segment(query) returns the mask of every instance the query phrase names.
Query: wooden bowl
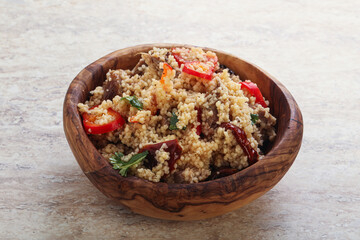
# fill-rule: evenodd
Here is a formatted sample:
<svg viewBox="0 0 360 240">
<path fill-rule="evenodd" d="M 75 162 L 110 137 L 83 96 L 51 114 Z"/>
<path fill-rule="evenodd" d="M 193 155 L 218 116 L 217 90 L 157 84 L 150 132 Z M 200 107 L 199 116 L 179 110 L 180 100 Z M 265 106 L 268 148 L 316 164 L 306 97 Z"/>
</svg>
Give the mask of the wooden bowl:
<svg viewBox="0 0 360 240">
<path fill-rule="evenodd" d="M 77 107 L 78 103 L 83 102 L 89 98 L 89 91 L 102 84 L 109 69 L 132 69 L 140 58 L 139 52 L 147 52 L 155 46 L 168 48 L 181 46 L 192 47 L 188 45 L 170 44 L 146 44 L 122 49 L 109 54 L 89 65 L 78 74 L 70 85 L 64 101 L 63 112 L 63 120 L 66 137 L 74 155 L 84 173 L 97 188 L 108 197 L 113 199 L 137 213 L 156 218 L 176 220 L 197 220 L 216 216 L 239 208 L 261 196 L 275 186 L 288 170 L 292 164 L 300 148 L 303 134 L 303 124 L 302 115 L 298 106 L 291 94 L 281 83 L 258 67 L 235 56 L 213 49 L 203 48 L 216 52 L 219 62 L 231 69 L 243 79 L 250 79 L 258 85 L 262 93 L 270 102 L 271 113 L 277 118 L 277 135 L 275 140 L 269 148 L 265 156 L 255 164 L 232 175 L 222 178 L 210 181 L 192 184 L 178 184 L 156 183 L 135 177 L 123 178 L 97 150 L 89 139 L 83 128 L 81 118 Z"/>
</svg>

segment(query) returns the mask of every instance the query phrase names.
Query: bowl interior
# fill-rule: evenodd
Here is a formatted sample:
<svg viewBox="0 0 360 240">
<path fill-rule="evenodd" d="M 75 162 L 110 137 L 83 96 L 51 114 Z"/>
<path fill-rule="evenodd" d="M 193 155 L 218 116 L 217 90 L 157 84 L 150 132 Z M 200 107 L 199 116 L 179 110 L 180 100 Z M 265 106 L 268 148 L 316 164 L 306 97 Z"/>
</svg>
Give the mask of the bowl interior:
<svg viewBox="0 0 360 240">
<path fill-rule="evenodd" d="M 241 80 L 246 80 L 248 79 L 256 83 L 260 89 L 264 97 L 270 101 L 269 105 L 272 115 L 278 119 L 275 127 L 277 134 L 275 141 L 267 143 L 263 146 L 263 151 L 267 153 L 280 141 L 290 120 L 290 106 L 285 95 L 281 88 L 282 84 L 278 82 L 275 83 L 272 77 L 267 74 L 264 75 L 264 71 L 254 67 L 254 65 L 236 57 L 226 53 L 214 49 L 206 48 L 202 48 L 216 52 L 220 62 L 232 70 L 238 75 L 239 75 Z M 152 49 L 154 45 L 142 45 L 136 50 L 128 52 L 125 55 L 118 51 L 114 52 L 85 68 L 92 73 L 92 81 L 88 83 L 87 82 L 88 90 L 84 92 L 78 100 L 82 102 L 86 101 L 90 96 L 90 91 L 101 85 L 106 78 L 106 73 L 111 69 L 132 69 L 137 63 L 141 57 L 139 53 L 148 51 Z M 171 47 L 184 46 L 184 45 L 171 44 Z M 169 44 L 165 44 L 167 48 L 169 48 Z"/>
<path fill-rule="evenodd" d="M 102 84 L 109 69 L 132 69 L 140 58 L 139 53 L 148 51 L 155 46 L 168 48 L 180 46 L 191 47 L 187 45 L 171 44 L 149 44 L 119 50 L 107 55 L 86 67 L 71 83 L 64 102 L 64 128 L 70 146 L 81 168 L 94 185 L 107 196 L 117 200 L 134 211 L 149 216 L 167 219 L 187 220 L 200 219 L 215 216 L 235 209 L 257 198 L 269 190 L 282 178 L 293 162 L 300 148 L 302 136 L 302 118 L 301 113 L 294 99 L 282 84 L 258 67 L 232 55 L 212 49 L 202 48 L 216 52 L 220 62 L 238 74 L 242 80 L 250 79 L 257 84 L 265 98 L 270 100 L 270 108 L 272 113 L 277 119 L 277 135 L 275 141 L 266 148 L 267 154 L 257 163 L 233 175 L 211 181 L 193 184 L 177 184 L 155 183 L 134 177 L 123 178 L 112 168 L 110 164 L 96 149 L 90 141 L 83 129 L 80 115 L 77 109 L 77 104 L 88 99 L 90 90 Z M 215 203 L 216 207 L 208 208 Z"/>
</svg>

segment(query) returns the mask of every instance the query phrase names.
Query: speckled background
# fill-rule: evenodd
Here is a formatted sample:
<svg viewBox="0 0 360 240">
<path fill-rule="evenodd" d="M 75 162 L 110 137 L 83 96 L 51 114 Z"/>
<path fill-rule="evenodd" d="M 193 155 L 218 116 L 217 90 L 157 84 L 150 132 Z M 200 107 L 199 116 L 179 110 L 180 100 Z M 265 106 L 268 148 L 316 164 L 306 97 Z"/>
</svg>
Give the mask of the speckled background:
<svg viewBox="0 0 360 240">
<path fill-rule="evenodd" d="M 360 106 L 360 0 L 342 1 L 227 1 L 221 5 L 219 1 L 114 1 L 60 1 L 0 0 L 0 223 L 0 239 L 251 239 L 360 239 Z M 77 164 L 65 139 L 62 124 L 62 103 L 69 84 L 79 71 L 91 62 L 112 51 L 133 45 L 154 42 L 185 43 L 216 48 L 239 56 L 260 66 L 280 80 L 293 94 L 303 113 L 305 127 L 303 145 L 293 166 L 284 178 L 267 194 L 241 209 L 213 219 L 193 222 L 172 222 L 153 219 L 134 214 L 103 196 L 87 179 Z"/>
</svg>

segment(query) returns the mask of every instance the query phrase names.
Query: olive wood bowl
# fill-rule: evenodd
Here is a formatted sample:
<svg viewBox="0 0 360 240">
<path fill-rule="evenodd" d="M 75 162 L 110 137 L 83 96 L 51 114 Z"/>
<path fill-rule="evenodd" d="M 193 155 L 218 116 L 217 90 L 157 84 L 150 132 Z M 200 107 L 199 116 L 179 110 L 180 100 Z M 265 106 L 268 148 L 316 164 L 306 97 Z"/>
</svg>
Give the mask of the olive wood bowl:
<svg viewBox="0 0 360 240">
<path fill-rule="evenodd" d="M 155 218 L 177 220 L 197 220 L 216 216 L 239 208 L 263 195 L 278 183 L 291 166 L 300 148 L 303 134 L 303 124 L 302 115 L 298 106 L 291 94 L 281 83 L 258 67 L 246 61 L 232 55 L 214 49 L 204 48 L 202 49 L 214 51 L 217 55 L 220 63 L 225 65 L 239 75 L 242 80 L 249 79 L 257 84 L 265 98 L 269 100 L 271 112 L 277 119 L 276 131 L 277 135 L 275 140 L 268 148 L 264 157 L 256 163 L 232 175 L 214 180 L 191 184 L 178 184 L 156 183 L 135 177 L 122 177 L 100 153 L 94 146 L 83 129 L 81 117 L 76 104 L 84 102 L 89 98 L 89 92 L 104 82 L 108 69 L 132 69 L 140 58 L 139 52 L 146 52 L 155 47 L 191 47 L 190 45 L 168 44 L 161 44 L 140 45 L 119 50 L 111 53 L 94 62 L 81 71 L 70 84 L 64 101 L 63 112 L 63 121 L 65 133 L 70 147 L 82 170 L 90 180 L 103 194 L 129 208 L 134 212 Z"/>
</svg>

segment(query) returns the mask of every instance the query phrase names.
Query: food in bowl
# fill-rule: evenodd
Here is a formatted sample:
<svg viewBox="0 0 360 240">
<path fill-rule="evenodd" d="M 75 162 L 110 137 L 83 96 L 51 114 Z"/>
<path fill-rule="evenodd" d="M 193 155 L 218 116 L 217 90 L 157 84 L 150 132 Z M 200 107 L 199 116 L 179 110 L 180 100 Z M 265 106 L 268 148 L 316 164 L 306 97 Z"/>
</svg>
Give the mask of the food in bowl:
<svg viewBox="0 0 360 240">
<path fill-rule="evenodd" d="M 264 99 L 257 85 L 249 80 L 241 79 L 229 69 L 219 63 L 215 52 L 193 48 L 154 48 L 146 53 L 142 53 L 138 64 L 132 69 L 123 69 L 109 70 L 103 84 L 92 90 L 90 99 L 84 103 L 79 103 L 78 108 L 82 115 L 84 128 L 92 142 L 104 157 L 110 161 L 114 168 L 124 177 L 132 175 L 154 182 L 181 183 L 193 183 L 210 180 L 232 174 L 261 160 L 263 153 L 260 146 L 276 137 L 275 129 L 276 119 L 271 115 L 268 101 Z"/>
</svg>

